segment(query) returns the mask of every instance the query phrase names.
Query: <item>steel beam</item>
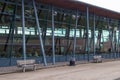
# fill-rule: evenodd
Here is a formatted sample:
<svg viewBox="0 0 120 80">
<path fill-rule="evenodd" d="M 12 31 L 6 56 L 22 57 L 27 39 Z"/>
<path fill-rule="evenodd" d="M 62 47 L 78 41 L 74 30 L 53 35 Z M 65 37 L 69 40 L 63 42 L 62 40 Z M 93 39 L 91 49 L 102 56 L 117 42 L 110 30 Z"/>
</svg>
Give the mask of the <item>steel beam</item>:
<svg viewBox="0 0 120 80">
<path fill-rule="evenodd" d="M 114 29 L 111 30 L 111 36 L 110 34 L 111 40 L 111 53 L 114 59 L 115 59 L 115 57 L 114 48 L 115 50 L 114 46 L 115 48 L 114 43 Z"/>
<path fill-rule="evenodd" d="M 74 38 L 73 51 L 73 56 L 75 59 L 76 47 L 76 31 L 78 23 L 78 11 L 77 9 L 76 16 L 76 21 L 74 31 Z"/>
<path fill-rule="evenodd" d="M 89 7 L 87 7 L 86 10 L 86 47 L 87 59 L 89 62 L 89 55 L 90 57 L 89 52 Z"/>
<path fill-rule="evenodd" d="M 70 30 L 72 19 L 71 15 L 73 14 L 70 14 L 69 16 L 68 27 L 66 31 L 67 43 L 65 54 L 68 55 L 66 54 L 70 53 L 70 49 L 72 42 L 70 40 Z"/>
<path fill-rule="evenodd" d="M 114 56 L 112 54 L 114 53 L 114 49 L 113 40 L 113 28 L 111 31 L 110 26 L 110 24 L 111 22 L 109 18 L 107 19 L 107 23 L 109 31 L 109 36 L 111 43 L 111 47 L 110 48 L 111 50 L 110 55 L 111 59 L 113 57 L 115 58 L 115 54 Z"/>
<path fill-rule="evenodd" d="M 115 51 L 114 53 L 115 49 L 114 46 L 115 48 L 114 43 L 114 29 L 112 29 L 112 33 L 111 40 L 111 45 L 113 57 L 115 60 Z"/>
<path fill-rule="evenodd" d="M 95 43 L 95 33 L 96 21 L 96 17 L 94 13 L 93 20 L 93 54 L 96 55 L 95 51 L 96 53 L 96 51 L 95 48 L 96 50 Z"/>
<path fill-rule="evenodd" d="M 120 57 L 120 19 L 118 22 L 118 32 L 119 30 L 118 37 L 118 57 Z"/>
<path fill-rule="evenodd" d="M 23 48 L 22 47 L 23 51 L 23 55 L 25 61 L 26 59 L 26 45 L 25 40 L 26 42 L 25 33 L 25 22 L 24 9 L 24 0 L 22 0 L 22 31 L 23 35 L 22 36 L 23 40 L 22 44 Z"/>
<path fill-rule="evenodd" d="M 109 40 L 110 38 L 110 30 L 109 25 L 110 27 L 109 21 L 109 17 L 107 20 L 107 25 L 109 33 Z M 109 52 L 109 57 L 111 57 L 111 52 L 109 51 L 110 53 Z M 108 49 L 109 50 L 111 50 L 111 49 L 112 48 Z"/>
<path fill-rule="evenodd" d="M 55 64 L 55 43 L 54 38 L 55 40 L 54 35 L 54 9 L 52 5 L 52 51 L 53 59 L 52 57 L 53 61 L 53 64 Z"/>
<path fill-rule="evenodd" d="M 117 57 L 117 52 L 116 54 L 117 50 L 117 39 L 116 32 L 117 34 L 117 29 L 115 29 L 116 27 L 114 29 L 114 48 L 115 60 Z"/>
<path fill-rule="evenodd" d="M 12 29 L 10 34 L 9 32 L 10 36 L 11 40 L 10 38 L 11 42 L 10 40 L 10 52 L 9 50 L 10 56 L 9 55 L 10 58 L 10 63 L 8 64 L 12 65 L 12 59 L 13 47 L 14 43 L 13 45 L 14 41 L 14 37 L 15 25 L 16 18 L 15 18 L 17 7 L 17 3 L 16 1 L 16 5 L 13 11 L 13 14 L 10 27 L 13 27 L 10 29 Z"/>
<path fill-rule="evenodd" d="M 40 46 L 42 53 L 44 61 L 44 65 L 47 66 L 46 55 L 44 49 L 43 43 L 41 35 L 40 24 L 39 23 L 37 11 L 36 7 L 35 2 L 36 1 L 32 0 L 33 1 L 33 5 L 35 14 L 36 22 L 37 27 L 39 36 L 39 40 L 41 45 Z"/>
<path fill-rule="evenodd" d="M 43 44 L 45 47 L 46 36 L 48 24 L 47 22 L 48 17 L 48 13 L 49 12 L 45 13 L 45 19 L 46 21 L 44 21 L 45 27 L 44 29 L 43 27 L 43 35 L 42 33 L 43 39 Z"/>
</svg>

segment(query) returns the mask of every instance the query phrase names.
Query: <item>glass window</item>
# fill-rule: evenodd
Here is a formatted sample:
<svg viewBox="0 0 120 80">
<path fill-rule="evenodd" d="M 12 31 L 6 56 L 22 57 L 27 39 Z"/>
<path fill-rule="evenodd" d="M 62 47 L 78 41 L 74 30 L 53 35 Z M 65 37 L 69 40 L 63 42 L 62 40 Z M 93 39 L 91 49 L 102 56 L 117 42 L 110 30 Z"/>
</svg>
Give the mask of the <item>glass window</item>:
<svg viewBox="0 0 120 80">
<path fill-rule="evenodd" d="M 35 29 L 32 27 L 29 28 L 25 27 L 25 34 L 28 35 L 35 35 Z M 18 34 L 22 34 L 22 27 L 18 27 Z"/>
<path fill-rule="evenodd" d="M 42 35 L 42 29 L 40 27 L 40 33 L 41 31 L 40 35 Z M 37 31 L 37 36 L 38 34 L 38 29 Z"/>
<path fill-rule="evenodd" d="M 82 38 L 84 35 L 84 29 L 82 29 L 82 33 L 81 31 L 82 34 Z"/>
<path fill-rule="evenodd" d="M 29 29 L 29 34 L 31 35 L 35 35 L 35 28 L 31 27 Z"/>
<path fill-rule="evenodd" d="M 88 35 L 89 33 L 89 38 L 91 38 L 91 30 L 89 30 Z"/>
<path fill-rule="evenodd" d="M 66 30 L 62 28 L 55 28 L 54 34 L 56 35 L 54 36 L 65 36 Z"/>
<path fill-rule="evenodd" d="M 80 37 L 80 33 L 79 29 L 76 29 L 76 37 Z"/>
<path fill-rule="evenodd" d="M 75 31 L 75 29 L 70 29 L 70 37 L 74 37 Z M 76 29 L 76 37 L 80 37 L 80 33 L 79 29 Z"/>
<path fill-rule="evenodd" d="M 53 33 L 52 32 L 51 28 L 47 28 L 46 35 L 49 36 Z"/>
<path fill-rule="evenodd" d="M 0 33 L 4 34 L 5 32 L 6 34 L 6 30 L 4 29 L 0 29 Z"/>
<path fill-rule="evenodd" d="M 19 34 L 22 34 L 22 27 L 18 27 L 17 31 L 18 29 L 17 33 Z"/>
<path fill-rule="evenodd" d="M 68 36 L 73 37 L 74 37 L 74 29 L 70 29 L 70 35 Z"/>
<path fill-rule="evenodd" d="M 101 42 L 104 42 L 108 41 L 109 37 L 109 31 L 105 30 L 104 31 L 103 29 L 102 34 Z"/>
<path fill-rule="evenodd" d="M 30 35 L 30 32 L 28 28 L 26 26 L 25 28 L 25 35 Z"/>
</svg>

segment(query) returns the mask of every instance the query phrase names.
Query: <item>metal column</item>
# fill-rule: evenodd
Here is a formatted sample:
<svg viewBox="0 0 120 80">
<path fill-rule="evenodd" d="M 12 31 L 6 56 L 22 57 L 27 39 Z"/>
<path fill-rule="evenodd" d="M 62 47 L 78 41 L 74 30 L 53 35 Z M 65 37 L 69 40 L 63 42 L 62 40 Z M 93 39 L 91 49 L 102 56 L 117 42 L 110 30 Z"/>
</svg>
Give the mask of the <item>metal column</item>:
<svg viewBox="0 0 120 80">
<path fill-rule="evenodd" d="M 10 56 L 8 57 L 10 57 L 10 61 L 9 65 L 12 65 L 12 57 L 13 49 L 14 41 L 14 37 L 15 25 L 16 18 L 15 18 L 17 7 L 17 1 L 14 9 L 13 12 L 13 14 L 10 27 L 12 27 L 10 29 L 12 30 L 9 32 L 12 32 L 8 34 L 10 34 L 9 38 L 10 36 L 10 47 L 9 50 L 10 48 L 9 54 L 10 52 Z"/>
<path fill-rule="evenodd" d="M 70 30 L 72 18 L 71 15 L 73 14 L 68 15 L 70 16 L 68 20 L 69 20 L 68 23 L 68 29 L 67 27 L 66 32 L 67 44 L 65 54 L 66 55 L 68 55 L 69 52 L 71 55 L 70 48 L 72 43 L 70 39 Z"/>
<path fill-rule="evenodd" d="M 88 56 L 87 57 L 88 62 L 89 60 L 89 55 L 90 57 L 89 52 L 89 7 L 85 8 L 87 9 L 86 12 L 86 52 Z"/>
<path fill-rule="evenodd" d="M 26 42 L 25 37 L 25 23 L 24 10 L 24 0 L 22 0 L 22 29 L 23 37 L 22 35 L 23 40 L 22 44 L 23 46 L 22 50 L 23 48 L 23 55 L 25 61 L 26 59 L 26 45 L 25 40 Z"/>
<path fill-rule="evenodd" d="M 55 47 L 54 34 L 54 8 L 52 6 L 52 50 L 53 60 L 53 64 L 55 64 Z"/>
<path fill-rule="evenodd" d="M 114 45 L 113 42 L 114 44 L 113 38 L 114 34 L 113 36 L 114 32 L 113 34 L 114 30 L 110 28 L 110 25 L 111 21 L 112 20 L 108 19 L 108 23 L 109 31 L 109 36 L 111 44 L 110 50 L 111 49 L 110 55 L 111 53 L 110 57 L 115 59 L 114 46 Z"/>
<path fill-rule="evenodd" d="M 116 37 L 117 29 L 118 28 L 114 27 L 114 55 L 116 60 L 117 56 L 117 52 L 116 54 L 117 50 L 117 37 L 116 39 L 117 35 Z"/>
<path fill-rule="evenodd" d="M 107 24 L 109 32 L 109 38 L 111 42 L 111 34 L 110 36 L 111 32 L 110 27 L 110 21 L 108 17 L 107 22 Z M 110 51 L 109 55 L 110 59 L 112 57 L 111 50 L 111 46 L 109 50 L 110 50 L 109 53 Z"/>
<path fill-rule="evenodd" d="M 118 32 L 119 30 L 118 37 L 118 59 L 120 56 L 120 19 L 118 22 Z"/>
<path fill-rule="evenodd" d="M 93 20 L 93 52 L 94 56 L 96 54 L 95 51 L 96 53 L 95 47 L 96 49 L 95 44 L 95 30 L 96 24 L 95 19 L 96 21 L 95 17 L 95 13 L 94 15 Z"/>
<path fill-rule="evenodd" d="M 33 4 L 35 15 L 37 28 L 38 29 L 39 39 L 41 45 L 40 46 L 42 53 L 44 61 L 44 65 L 47 66 L 46 57 L 43 45 L 43 41 L 42 40 L 40 27 L 39 22 L 37 11 L 35 3 L 35 1 L 33 0 Z"/>
<path fill-rule="evenodd" d="M 78 21 L 78 11 L 77 9 L 76 16 L 76 22 L 74 32 L 74 38 L 73 51 L 73 58 L 75 58 L 76 48 L 76 32 Z"/>
<path fill-rule="evenodd" d="M 112 39 L 111 43 L 112 51 L 112 55 L 115 60 L 115 51 L 114 53 L 115 49 L 114 46 L 115 48 L 114 43 L 114 30 L 112 30 L 112 36 L 110 37 L 112 37 L 111 41 Z"/>
</svg>

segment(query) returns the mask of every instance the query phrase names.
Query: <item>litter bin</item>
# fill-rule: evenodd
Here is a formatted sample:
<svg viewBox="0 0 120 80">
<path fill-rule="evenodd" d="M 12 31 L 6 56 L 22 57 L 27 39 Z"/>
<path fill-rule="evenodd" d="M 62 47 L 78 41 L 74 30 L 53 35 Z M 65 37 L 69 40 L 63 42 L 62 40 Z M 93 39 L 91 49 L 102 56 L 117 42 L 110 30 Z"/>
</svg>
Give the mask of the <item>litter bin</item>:
<svg viewBox="0 0 120 80">
<path fill-rule="evenodd" d="M 75 66 L 75 58 L 71 58 L 69 64 L 71 66 Z"/>
</svg>

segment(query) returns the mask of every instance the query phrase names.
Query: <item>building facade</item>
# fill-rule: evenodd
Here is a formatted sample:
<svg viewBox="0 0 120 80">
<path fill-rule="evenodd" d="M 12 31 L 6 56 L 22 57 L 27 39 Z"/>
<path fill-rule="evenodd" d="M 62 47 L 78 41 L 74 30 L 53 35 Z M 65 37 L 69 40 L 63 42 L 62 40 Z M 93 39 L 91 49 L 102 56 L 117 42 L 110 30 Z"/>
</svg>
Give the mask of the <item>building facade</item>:
<svg viewBox="0 0 120 80">
<path fill-rule="evenodd" d="M 85 60 L 89 61 L 92 60 L 93 56 L 96 55 L 102 55 L 103 58 L 108 59 L 112 59 L 112 58 L 116 59 L 120 57 L 120 40 L 119 42 L 120 34 L 120 13 L 119 13 L 105 9 L 95 6 L 81 2 L 69 0 L 16 0 L 0 0 L 0 66 L 7 66 L 16 65 L 16 60 L 21 59 L 25 59 L 23 60 L 34 58 L 37 62 L 41 61 L 47 67 L 47 63 L 51 63 L 55 64 L 56 62 L 60 62 L 69 61 L 70 58 L 73 57 L 77 60 L 75 61 Z"/>
</svg>

